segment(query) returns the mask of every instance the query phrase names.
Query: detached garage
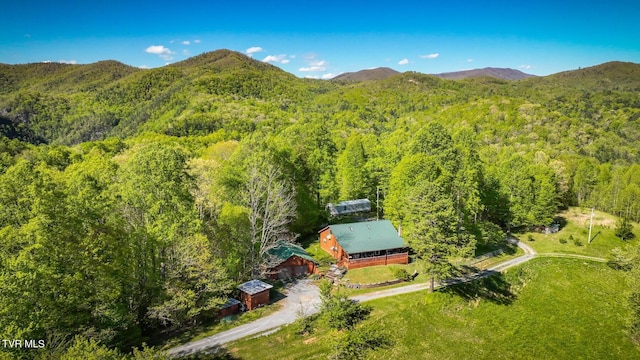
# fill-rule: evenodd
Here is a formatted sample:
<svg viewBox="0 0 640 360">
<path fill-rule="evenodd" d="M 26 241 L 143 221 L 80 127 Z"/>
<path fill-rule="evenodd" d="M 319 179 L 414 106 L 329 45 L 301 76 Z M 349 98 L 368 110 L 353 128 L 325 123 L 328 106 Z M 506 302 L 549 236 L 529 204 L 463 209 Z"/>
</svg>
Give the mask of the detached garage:
<svg viewBox="0 0 640 360">
<path fill-rule="evenodd" d="M 276 246 L 268 251 L 269 261 L 269 268 L 267 272 L 267 276 L 272 279 L 280 279 L 284 280 L 293 278 L 302 277 L 315 273 L 317 270 L 317 263 L 314 258 L 298 245 L 280 240 Z"/>
</svg>

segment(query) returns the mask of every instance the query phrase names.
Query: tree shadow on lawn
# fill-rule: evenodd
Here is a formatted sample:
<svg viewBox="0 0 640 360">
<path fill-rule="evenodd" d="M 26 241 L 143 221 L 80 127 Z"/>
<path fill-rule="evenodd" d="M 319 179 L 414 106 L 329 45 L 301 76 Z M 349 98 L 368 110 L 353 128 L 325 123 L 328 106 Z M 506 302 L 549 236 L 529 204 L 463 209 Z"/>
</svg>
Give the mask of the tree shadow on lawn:
<svg viewBox="0 0 640 360">
<path fill-rule="evenodd" d="M 240 360 L 241 358 L 233 354 L 227 349 L 221 346 L 215 346 L 202 351 L 197 353 L 187 354 L 180 354 L 178 358 L 184 360 Z"/>
<path fill-rule="evenodd" d="M 502 246 L 503 252 L 503 254 L 508 255 L 513 255 L 517 253 L 518 247 L 517 245 L 507 243 L 507 244 Z"/>
<path fill-rule="evenodd" d="M 516 295 L 510 290 L 511 284 L 507 282 L 503 274 L 498 272 L 489 270 L 479 271 L 472 267 L 465 266 L 456 271 L 457 277 L 445 282 L 450 285 L 440 291 L 459 296 L 468 301 L 480 299 L 486 300 L 501 305 L 510 305 L 517 299 Z"/>
<path fill-rule="evenodd" d="M 559 225 L 559 230 L 562 230 L 568 223 L 567 219 L 565 217 L 561 216 L 556 216 L 555 218 L 554 216 L 553 222 Z"/>
</svg>

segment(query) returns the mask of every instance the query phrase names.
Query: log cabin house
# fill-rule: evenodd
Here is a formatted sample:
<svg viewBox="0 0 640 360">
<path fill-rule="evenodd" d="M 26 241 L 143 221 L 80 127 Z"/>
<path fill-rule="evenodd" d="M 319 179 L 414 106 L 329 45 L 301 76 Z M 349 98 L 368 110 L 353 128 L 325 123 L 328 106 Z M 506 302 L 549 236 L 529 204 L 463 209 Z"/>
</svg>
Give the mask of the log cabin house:
<svg viewBox="0 0 640 360">
<path fill-rule="evenodd" d="M 321 248 L 330 254 L 338 261 L 338 265 L 351 269 L 377 265 L 398 264 L 408 264 L 408 247 L 393 225 L 389 220 L 379 220 L 377 221 L 330 225 L 319 231 Z"/>
</svg>

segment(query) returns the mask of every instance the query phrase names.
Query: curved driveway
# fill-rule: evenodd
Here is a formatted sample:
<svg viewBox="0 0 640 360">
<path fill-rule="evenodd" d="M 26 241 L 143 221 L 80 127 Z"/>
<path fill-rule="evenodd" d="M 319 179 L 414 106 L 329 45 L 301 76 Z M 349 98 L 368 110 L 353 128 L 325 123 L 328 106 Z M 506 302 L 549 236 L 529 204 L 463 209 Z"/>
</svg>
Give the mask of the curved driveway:
<svg viewBox="0 0 640 360">
<path fill-rule="evenodd" d="M 490 276 L 496 273 L 521 264 L 531 259 L 536 255 L 536 251 L 528 245 L 513 239 L 508 239 L 507 241 L 520 247 L 525 253 L 524 255 L 496 265 L 488 269 L 460 278 L 449 279 L 435 284 L 436 289 L 446 286 L 467 282 Z M 360 295 L 352 296 L 351 299 L 361 302 L 373 300 L 380 298 L 419 291 L 430 289 L 430 283 L 421 283 L 419 284 L 414 284 L 401 287 L 377 291 Z"/>
<path fill-rule="evenodd" d="M 283 301 L 282 308 L 278 311 L 272 314 L 254 321 L 217 334 L 170 349 L 167 354 L 171 357 L 181 357 L 190 355 L 215 348 L 225 343 L 233 341 L 248 336 L 267 332 L 269 330 L 276 330 L 280 327 L 294 322 L 300 315 L 305 316 L 309 316 L 319 311 L 320 299 L 319 289 L 309 280 L 300 280 L 286 288 L 286 297 Z"/>
<path fill-rule="evenodd" d="M 260 319 L 211 336 L 207 338 L 182 345 L 169 350 L 168 354 L 172 357 L 182 357 L 215 348 L 223 344 L 249 336 L 270 333 L 277 330 L 282 326 L 292 323 L 300 316 L 308 316 L 318 312 L 321 303 L 319 289 L 309 280 L 301 280 L 287 288 L 283 306 L 279 311 Z M 436 288 L 472 281 L 481 278 L 487 277 L 530 260 L 538 253 L 528 245 L 510 237 L 507 241 L 523 249 L 524 255 L 496 265 L 488 269 L 460 278 L 449 279 L 436 284 Z M 415 284 L 353 296 L 350 298 L 356 301 L 363 302 L 385 297 L 425 290 L 429 289 L 429 283 Z M 562 254 L 541 254 L 542 256 L 565 257 L 570 257 L 596 261 L 606 261 L 605 259 L 580 255 Z"/>
</svg>

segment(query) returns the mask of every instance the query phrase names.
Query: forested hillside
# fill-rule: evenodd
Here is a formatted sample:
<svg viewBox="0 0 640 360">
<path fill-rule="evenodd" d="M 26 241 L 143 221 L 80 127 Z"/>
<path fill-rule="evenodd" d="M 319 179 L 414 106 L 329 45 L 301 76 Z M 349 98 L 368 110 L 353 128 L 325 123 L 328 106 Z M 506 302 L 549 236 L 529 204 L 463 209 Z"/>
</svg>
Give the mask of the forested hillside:
<svg viewBox="0 0 640 360">
<path fill-rule="evenodd" d="M 640 64 L 610 63 L 586 69 L 513 81 L 485 77 L 452 81 L 409 71 L 383 79 L 353 83 L 300 79 L 273 66 L 225 49 L 157 69 L 136 69 L 111 60 L 88 65 L 41 64 L 0 65 L 0 315 L 0 334 L 4 338 L 44 339 L 63 348 L 71 336 L 80 335 L 126 351 L 160 332 L 184 328 L 209 319 L 239 281 L 258 276 L 265 266 L 264 253 L 275 241 L 313 233 L 327 220 L 323 206 L 328 202 L 365 197 L 375 200 L 380 188 L 382 214 L 405 229 L 405 236 L 436 278 L 446 270 L 441 259 L 471 255 L 476 243 L 499 241 L 510 228 L 550 225 L 558 209 L 572 205 L 591 206 L 634 221 L 640 221 Z"/>
</svg>

